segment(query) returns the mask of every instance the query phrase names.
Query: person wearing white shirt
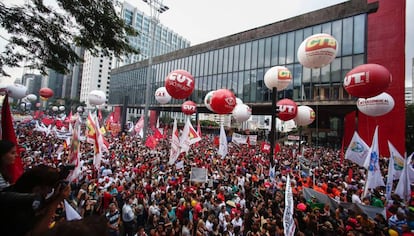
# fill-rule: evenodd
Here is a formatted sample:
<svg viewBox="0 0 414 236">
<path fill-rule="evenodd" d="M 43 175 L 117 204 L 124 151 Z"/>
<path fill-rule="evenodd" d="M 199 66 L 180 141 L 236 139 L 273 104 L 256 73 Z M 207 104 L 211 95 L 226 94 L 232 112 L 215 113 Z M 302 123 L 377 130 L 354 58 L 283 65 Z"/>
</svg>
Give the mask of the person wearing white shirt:
<svg viewBox="0 0 414 236">
<path fill-rule="evenodd" d="M 122 209 L 122 220 L 124 224 L 125 231 L 125 235 L 128 236 L 132 236 L 134 235 L 136 231 L 135 226 L 135 212 L 132 206 L 132 204 L 134 200 L 132 197 L 129 197 L 124 205 Z"/>
<path fill-rule="evenodd" d="M 240 213 L 236 213 L 236 214 L 235 218 L 231 221 L 231 223 L 233 226 L 235 233 L 236 234 L 242 234 L 243 230 L 243 221 L 241 217 L 240 218 Z"/>
<path fill-rule="evenodd" d="M 226 216 L 229 216 L 229 214 L 226 210 L 226 208 L 227 207 L 223 206 L 222 205 L 221 210 L 218 216 L 219 220 L 219 224 L 222 230 L 225 230 L 226 228 L 227 223 L 226 220 Z"/>
</svg>

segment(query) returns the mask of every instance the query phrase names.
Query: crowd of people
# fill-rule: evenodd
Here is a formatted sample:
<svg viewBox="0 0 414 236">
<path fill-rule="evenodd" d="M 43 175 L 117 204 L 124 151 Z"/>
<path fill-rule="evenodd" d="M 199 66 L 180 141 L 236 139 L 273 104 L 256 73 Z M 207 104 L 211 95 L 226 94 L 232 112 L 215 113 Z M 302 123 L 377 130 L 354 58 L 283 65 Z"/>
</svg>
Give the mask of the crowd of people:
<svg viewBox="0 0 414 236">
<path fill-rule="evenodd" d="M 92 144 L 81 142 L 81 173 L 76 180 L 65 186 L 55 179 L 48 181 L 55 183 L 53 192 L 36 189 L 37 193 L 41 192 L 48 205 L 48 212 L 36 213 L 51 221 L 47 222 L 50 229 L 45 231 L 49 235 L 73 235 L 88 231 L 88 235 L 101 235 L 102 231 L 112 236 L 123 235 L 131 236 L 138 235 L 197 235 L 284 235 L 283 220 L 287 175 L 290 175 L 294 204 L 295 235 L 412 235 L 414 231 L 414 201 L 405 201 L 395 194 L 388 200 L 385 196 L 385 187 L 379 187 L 370 191 L 368 195 L 362 198 L 366 175 L 364 169 L 349 161 L 340 159 L 340 151 L 322 147 L 306 146 L 302 149 L 295 145 L 281 147 L 275 157 L 275 172 L 271 179 L 269 155 L 260 150 L 260 139 L 257 145 L 237 145 L 229 142 L 227 156 L 218 155 L 212 134 L 204 135 L 201 141 L 193 145 L 187 153 L 181 153 L 175 165 L 168 165 L 170 142 L 168 137 L 160 140 L 154 150 L 146 147 L 138 136 L 126 134 L 115 136 L 108 134 L 106 138 L 109 145 L 98 170 L 93 166 L 94 153 Z M 34 131 L 34 123 L 16 124 L 16 132 L 20 146 L 20 153 L 26 173 L 41 168 L 56 168 L 68 164 L 69 148 L 57 137 Z M 305 197 L 303 191 L 306 187 L 326 195 L 338 202 L 355 203 L 385 208 L 385 214 L 377 214 L 373 218 L 353 207 L 346 208 L 341 205 L 334 210 L 327 202 L 320 202 L 314 197 Z M 0 188 L 7 189 L 10 181 L 4 167 L 13 160 L 17 148 L 1 140 L 0 157 Z M 66 221 L 64 205 L 61 200 L 65 198 L 83 219 L 70 222 Z M 192 168 L 206 168 L 208 179 L 204 182 L 190 181 Z M 388 157 L 380 157 L 380 164 L 383 176 L 387 175 Z M 21 225 L 25 223 L 20 220 L 13 229 L 22 229 Z M 37 219 L 29 225 L 35 227 L 41 225 Z M 27 235 L 23 232 L 10 235 Z"/>
</svg>

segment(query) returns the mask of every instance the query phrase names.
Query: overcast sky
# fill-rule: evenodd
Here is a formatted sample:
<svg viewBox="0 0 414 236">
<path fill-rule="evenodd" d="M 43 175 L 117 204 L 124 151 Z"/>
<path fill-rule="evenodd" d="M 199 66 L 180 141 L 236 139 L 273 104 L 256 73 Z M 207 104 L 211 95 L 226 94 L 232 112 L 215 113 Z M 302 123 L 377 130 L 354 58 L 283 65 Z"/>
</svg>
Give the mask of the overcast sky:
<svg viewBox="0 0 414 236">
<path fill-rule="evenodd" d="M 171 8 L 160 15 L 160 22 L 171 29 L 189 40 L 194 45 L 268 24 L 332 5 L 345 1 L 343 0 L 258 0 L 254 1 L 242 0 L 164 0 L 164 4 Z M 414 37 L 414 13 L 414 1 L 409 0 L 406 7 L 407 11 L 407 22 L 406 59 L 406 83 L 411 85 L 412 69 L 412 59 L 414 56 L 414 45 L 412 44 Z M 137 6 L 143 11 L 149 14 L 149 6 L 145 4 L 142 0 L 126 0 Z M 17 70 L 13 70 L 13 77 L 21 77 L 22 73 L 21 69 Z M 5 41 L 0 38 L 0 50 L 4 47 Z M 21 1 L 23 0 L 1 0 L 7 3 Z M 5 36 L 4 31 L 0 31 L 0 35 Z"/>
</svg>

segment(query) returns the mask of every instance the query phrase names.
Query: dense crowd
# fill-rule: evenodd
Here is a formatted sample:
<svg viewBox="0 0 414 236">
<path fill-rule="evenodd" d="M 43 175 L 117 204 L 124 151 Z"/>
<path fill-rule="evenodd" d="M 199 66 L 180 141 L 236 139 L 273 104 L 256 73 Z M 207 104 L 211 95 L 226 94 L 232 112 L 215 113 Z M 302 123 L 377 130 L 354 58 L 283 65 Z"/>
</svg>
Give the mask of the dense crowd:
<svg viewBox="0 0 414 236">
<path fill-rule="evenodd" d="M 224 157 L 217 154 L 218 147 L 213 144 L 213 135 L 204 135 L 201 141 L 193 145 L 188 153 L 182 153 L 177 160 L 178 165 L 168 165 L 170 142 L 168 138 L 160 140 L 155 149 L 148 149 L 137 136 L 125 134 L 114 137 L 109 134 L 105 136 L 109 144 L 108 151 L 104 156 L 100 169 L 96 170 L 93 165 L 93 145 L 81 142 L 81 175 L 70 184 L 71 190 L 68 200 L 85 221 L 97 216 L 105 217 L 108 235 L 184 235 L 284 235 L 283 226 L 283 215 L 285 203 L 286 176 L 290 175 L 294 201 L 294 219 L 296 226 L 295 235 L 411 235 L 414 228 L 414 201 L 404 201 L 394 193 L 391 201 L 385 198 L 385 187 L 379 187 L 370 191 L 366 197 L 362 198 L 366 175 L 364 169 L 346 160 L 341 161 L 340 151 L 322 147 L 281 146 L 275 157 L 276 168 L 274 178 L 269 177 L 270 157 L 260 150 L 260 139 L 257 145 L 236 145 L 230 142 L 228 148 L 228 154 Z M 25 149 L 21 154 L 26 169 L 40 165 L 57 167 L 68 162 L 69 150 L 63 141 L 52 135 L 46 137 L 44 133 L 34 131 L 33 124 L 17 124 L 16 131 L 20 145 Z M 372 218 L 355 208 L 341 205 L 334 210 L 328 202 L 320 202 L 314 197 L 305 197 L 303 191 L 306 187 L 333 198 L 337 203 L 358 203 L 385 208 L 385 214 L 377 214 Z M 66 220 L 64 204 L 58 204 L 52 224 L 55 230 L 65 226 L 73 228 Z M 191 168 L 206 168 L 208 177 L 206 182 L 190 182 Z M 388 158 L 380 157 L 380 165 L 383 176 L 387 176 Z"/>
</svg>

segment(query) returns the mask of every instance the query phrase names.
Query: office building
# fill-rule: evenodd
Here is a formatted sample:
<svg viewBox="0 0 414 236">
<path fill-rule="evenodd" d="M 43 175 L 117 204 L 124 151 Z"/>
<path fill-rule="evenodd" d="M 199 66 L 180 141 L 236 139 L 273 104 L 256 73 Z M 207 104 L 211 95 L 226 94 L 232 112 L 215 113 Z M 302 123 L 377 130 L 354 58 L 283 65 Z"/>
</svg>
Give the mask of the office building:
<svg viewBox="0 0 414 236">
<path fill-rule="evenodd" d="M 178 68 L 188 70 L 196 79 L 195 90 L 189 99 L 197 103 L 199 113 L 210 113 L 203 103 L 204 96 L 210 91 L 222 88 L 230 89 L 251 108 L 254 115 L 271 115 L 271 91 L 264 85 L 263 78 L 266 71 L 273 66 L 280 65 L 285 66 L 292 72 L 293 81 L 287 89 L 278 93 L 278 99 L 287 98 L 293 99 L 298 105 L 307 105 L 312 107 L 316 114 L 316 120 L 302 131 L 308 142 L 317 145 L 327 145 L 339 147 L 346 132 L 357 130 L 363 139 L 370 145 L 375 126 L 379 124 L 379 142 L 381 154 L 388 155 L 387 140 L 391 141 L 401 153 L 404 153 L 405 118 L 404 114 L 405 6 L 405 0 L 385 1 L 350 0 L 343 3 L 263 26 L 153 58 L 151 88 L 152 94 L 159 87 L 164 86 L 164 79 L 169 72 Z M 395 98 L 395 107 L 391 112 L 381 117 L 370 117 L 358 112 L 356 125 L 345 129 L 344 119 L 346 115 L 357 110 L 355 97 L 350 96 L 343 87 L 343 79 L 346 73 L 356 66 L 367 63 L 376 63 L 386 66 L 393 75 L 393 80 L 386 92 Z M 145 103 L 145 81 L 149 61 L 143 61 L 112 70 L 111 77 L 109 103 L 115 106 L 122 106 L 127 95 L 129 108 L 144 109 Z M 307 37 L 318 33 L 328 33 L 337 39 L 339 48 L 336 58 L 331 64 L 319 69 L 304 68 L 298 61 L 297 50 L 302 41 Z M 174 99 L 168 104 L 160 106 L 152 95 L 148 103 L 151 109 L 167 112 L 179 112 L 183 101 Z"/>
</svg>

